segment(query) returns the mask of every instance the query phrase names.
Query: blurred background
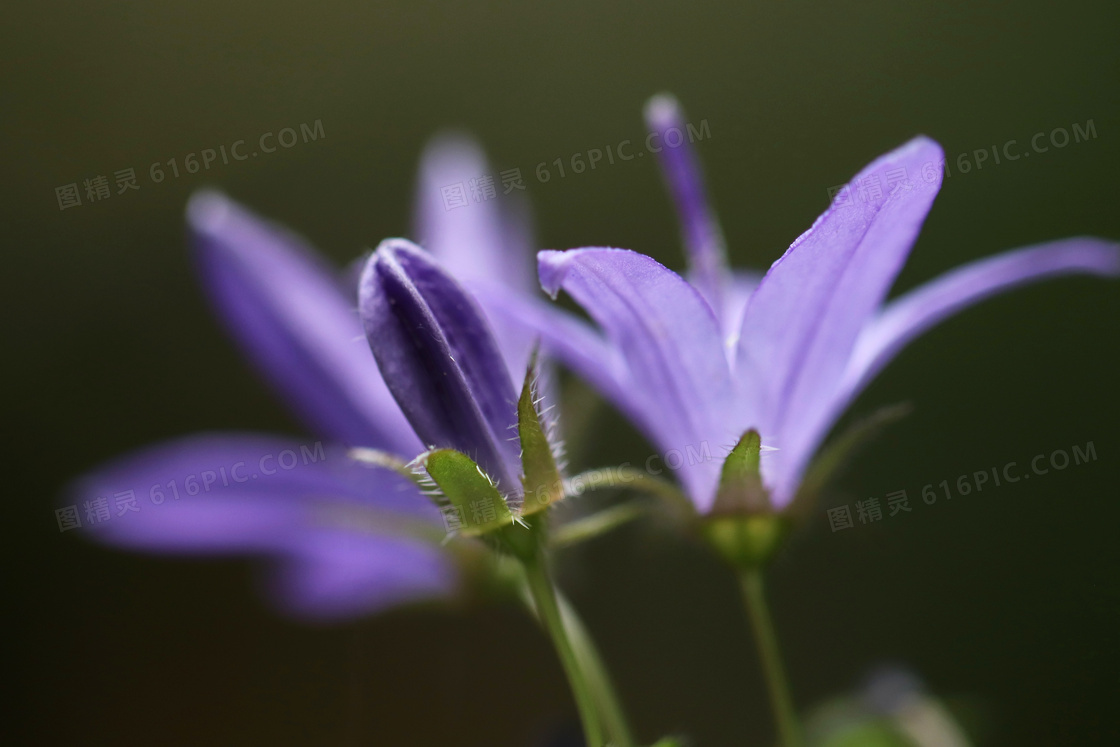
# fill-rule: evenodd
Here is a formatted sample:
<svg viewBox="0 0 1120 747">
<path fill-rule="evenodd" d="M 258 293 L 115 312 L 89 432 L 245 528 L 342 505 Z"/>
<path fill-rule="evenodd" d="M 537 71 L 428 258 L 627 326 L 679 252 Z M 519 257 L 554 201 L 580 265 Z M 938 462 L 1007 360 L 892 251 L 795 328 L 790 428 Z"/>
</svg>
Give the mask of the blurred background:
<svg viewBox="0 0 1120 747">
<path fill-rule="evenodd" d="M 522 169 L 542 248 L 623 245 L 680 268 L 677 227 L 651 156 L 539 181 L 536 166 L 644 136 L 640 107 L 650 94 L 671 90 L 711 136 L 696 144 L 736 264 L 765 268 L 825 209 L 829 192 L 873 158 L 921 132 L 943 143 L 951 171 L 895 293 L 964 262 L 1019 245 L 1084 233 L 1119 239 L 1120 71 L 1116 3 L 1106 2 L 790 2 L 600 3 L 260 2 L 143 3 L 139 2 L 9 4 L 0 32 L 6 245 L 2 300 L 8 601 L 12 744 L 532 745 L 575 721 L 566 685 L 549 643 L 517 608 L 471 605 L 404 610 L 351 624 L 311 627 L 279 618 L 260 599 L 249 562 L 158 559 L 99 548 L 55 524 L 60 488 L 107 458 L 154 441 L 205 429 L 303 433 L 243 361 L 204 303 L 184 247 L 183 207 L 191 192 L 210 185 L 300 232 L 341 266 L 384 237 L 408 234 L 415 164 L 428 137 L 451 125 L 479 136 L 498 170 Z M 1120 298 L 1116 283 L 1077 278 L 1027 288 L 956 317 L 910 347 L 857 402 L 848 419 L 906 400 L 915 412 L 861 453 L 772 569 L 773 607 L 799 707 L 852 690 L 875 665 L 904 664 L 954 707 L 981 745 L 1116 744 L 1120 627 L 1120 397 L 1116 385 Z M 773 732 L 758 665 L 731 577 L 704 551 L 654 525 L 634 525 L 562 557 L 562 581 L 599 640 L 641 738 L 685 731 L 700 745 L 772 744 Z M 924 505 L 921 486 L 1092 442 L 1098 459 L 1035 479 Z M 575 468 L 641 460 L 652 451 L 606 407 L 595 411 Z M 913 512 L 830 533 L 825 508 L 906 488 Z M 188 173 L 184 156 L 244 140 L 243 156 L 287 127 L 302 138 L 290 147 Z M 84 182 L 105 176 L 110 196 L 90 201 Z M 125 170 L 134 169 L 137 189 L 117 190 Z M 67 204 L 67 185 L 75 185 L 82 204 Z"/>
</svg>

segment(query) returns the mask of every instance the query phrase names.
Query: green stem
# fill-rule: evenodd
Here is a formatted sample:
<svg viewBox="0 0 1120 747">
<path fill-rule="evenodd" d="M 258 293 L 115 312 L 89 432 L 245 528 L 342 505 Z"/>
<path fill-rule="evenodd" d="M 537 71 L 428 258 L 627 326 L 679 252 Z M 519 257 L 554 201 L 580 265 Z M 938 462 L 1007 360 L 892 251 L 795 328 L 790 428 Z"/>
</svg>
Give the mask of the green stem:
<svg viewBox="0 0 1120 747">
<path fill-rule="evenodd" d="M 549 546 L 554 549 L 581 542 L 609 531 L 625 523 L 638 518 L 649 511 L 647 507 L 632 500 L 631 502 L 619 504 L 592 514 L 586 517 L 574 520 L 556 527 L 549 538 Z"/>
<path fill-rule="evenodd" d="M 617 747 L 632 747 L 635 743 L 633 736 L 613 684 L 598 652 L 585 626 L 575 610 L 562 594 L 557 593 L 558 604 L 563 622 L 576 655 L 595 698 L 607 732 L 611 738 L 611 744 Z"/>
<path fill-rule="evenodd" d="M 523 562 L 530 592 L 539 617 L 548 631 L 566 674 L 582 722 L 585 740 L 590 747 L 601 747 L 605 744 L 599 714 L 590 684 L 584 674 L 563 621 L 543 550 L 539 545 Z"/>
<path fill-rule="evenodd" d="M 766 599 L 761 570 L 749 569 L 740 572 L 740 581 L 745 605 L 762 662 L 773 711 L 782 745 L 786 747 L 797 747 L 801 744 L 800 731 L 781 657 L 771 615 Z"/>
</svg>

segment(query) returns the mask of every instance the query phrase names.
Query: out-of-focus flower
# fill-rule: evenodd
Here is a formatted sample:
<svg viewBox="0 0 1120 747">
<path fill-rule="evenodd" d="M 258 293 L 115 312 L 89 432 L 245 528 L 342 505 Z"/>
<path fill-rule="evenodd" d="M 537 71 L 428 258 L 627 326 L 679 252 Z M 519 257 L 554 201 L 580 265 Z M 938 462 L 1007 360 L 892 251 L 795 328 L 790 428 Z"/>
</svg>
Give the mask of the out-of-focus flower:
<svg viewBox="0 0 1120 747">
<path fill-rule="evenodd" d="M 255 216 L 222 195 L 207 191 L 192 198 L 187 211 L 192 243 L 204 288 L 236 340 L 285 401 L 324 441 L 300 441 L 248 434 L 198 435 L 144 449 L 78 479 L 69 493 L 88 509 L 86 526 L 91 536 L 112 545 L 156 553 L 267 556 L 274 561 L 267 587 L 283 609 L 307 618 L 330 618 L 376 611 L 390 605 L 445 595 L 456 590 L 459 572 L 449 553 L 437 544 L 445 535 L 445 517 L 410 481 L 388 469 L 373 469 L 350 458 L 349 447 L 375 449 L 406 461 L 425 449 L 386 387 L 365 338 L 355 307 L 354 287 L 294 235 Z M 526 234 L 490 203 L 471 204 L 458 211 L 432 209 L 431 192 L 438 198 L 440 184 L 486 173 L 485 159 L 474 143 L 459 137 L 435 140 L 421 163 L 416 231 L 444 261 L 465 265 L 484 260 L 506 272 L 498 279 L 530 290 L 530 274 L 517 279 L 512 268 L 530 261 Z M 493 354 L 524 371 L 531 341 L 523 335 Z M 114 497 L 131 495 L 118 516 Z"/>
<path fill-rule="evenodd" d="M 930 694 L 921 679 L 911 671 L 894 665 L 871 672 L 861 692 L 831 699 L 813 708 L 805 722 L 805 742 L 812 747 L 848 747 L 854 745 L 866 745 L 870 747 L 969 747 L 972 743 L 962 725 L 943 701 Z"/>
<path fill-rule="evenodd" d="M 920 136 L 868 165 L 849 183 L 862 194 L 843 193 L 758 281 L 727 270 L 721 234 L 704 194 L 698 167 L 687 143 L 661 150 L 662 166 L 680 215 L 691 267 L 691 283 L 645 255 L 622 249 L 589 248 L 539 253 L 539 276 L 544 289 L 554 296 L 563 289 L 584 308 L 603 331 L 600 337 L 570 319 L 540 313 L 531 319 L 542 335 L 542 346 L 587 379 L 643 430 L 659 450 L 700 454 L 735 445 L 749 428 L 757 431 L 770 451 L 761 462 L 761 476 L 772 509 L 781 511 L 793 501 L 809 461 L 836 420 L 874 376 L 910 341 L 949 315 L 998 292 L 1035 280 L 1073 273 L 1120 275 L 1120 247 L 1096 238 L 1073 238 L 1011 251 L 962 266 L 884 305 L 885 298 L 913 245 L 940 185 L 940 167 L 931 180 L 928 165 L 944 162 L 939 145 Z M 716 501 L 722 458 L 683 459 L 678 474 L 699 512 L 711 512 Z M 685 125 L 675 100 L 662 95 L 650 101 L 645 114 L 651 129 L 662 133 Z"/>
</svg>

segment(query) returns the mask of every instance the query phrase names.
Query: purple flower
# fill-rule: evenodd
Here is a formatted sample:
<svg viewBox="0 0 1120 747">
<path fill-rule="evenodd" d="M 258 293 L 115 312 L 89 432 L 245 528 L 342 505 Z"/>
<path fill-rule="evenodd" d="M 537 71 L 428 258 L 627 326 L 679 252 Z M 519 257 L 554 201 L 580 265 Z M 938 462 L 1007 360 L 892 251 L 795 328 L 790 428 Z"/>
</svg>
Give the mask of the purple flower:
<svg viewBox="0 0 1120 747">
<path fill-rule="evenodd" d="M 434 257 L 450 276 L 471 292 L 486 312 L 488 322 L 501 346 L 512 380 L 519 381 L 525 372 L 536 337 L 534 330 L 506 317 L 497 306 L 492 311 L 489 300 L 505 297 L 531 298 L 539 294 L 532 260 L 534 243 L 529 206 L 520 193 L 503 194 L 500 186 L 496 187 L 494 197 L 480 191 L 477 201 L 458 207 L 449 207 L 442 194 L 447 186 L 462 185 L 470 195 L 470 185 L 487 176 L 488 169 L 486 157 L 473 141 L 461 135 L 446 134 L 435 139 L 428 147 L 419 172 L 414 221 L 416 242 Z"/>
<path fill-rule="evenodd" d="M 468 455 L 505 492 L 519 492 L 521 465 L 518 437 L 518 395 L 483 313 L 470 296 L 426 253 L 406 239 L 390 239 L 382 242 L 367 264 L 360 281 L 359 300 L 360 312 L 372 352 L 392 393 L 417 434 L 429 448 L 449 448 Z"/>
<path fill-rule="evenodd" d="M 842 192 L 806 233 L 800 236 L 760 280 L 727 271 L 720 231 L 704 194 L 698 166 L 687 145 L 662 150 L 661 165 L 678 210 L 690 263 L 690 282 L 646 256 L 622 249 L 589 248 L 539 253 L 539 276 L 544 289 L 554 296 L 563 289 L 587 311 L 603 332 L 600 337 L 573 320 L 552 313 L 520 314 L 540 330 L 543 345 L 596 387 L 643 430 L 659 450 L 681 454 L 680 479 L 700 512 L 711 510 L 723 460 L 704 456 L 734 445 L 745 431 L 754 427 L 771 450 L 761 462 L 762 478 L 776 510 L 790 505 L 809 461 L 836 420 L 873 377 L 911 340 L 954 312 L 1010 287 L 1062 274 L 1120 275 L 1120 246 L 1096 238 L 1073 238 L 1011 251 L 960 267 L 888 303 L 885 299 L 912 246 L 940 185 L 941 147 L 921 136 L 872 162 L 851 181 L 853 192 Z M 663 95 L 652 100 L 645 111 L 651 129 L 662 132 L 685 125 L 676 101 Z"/>
<path fill-rule="evenodd" d="M 445 531 L 438 508 L 409 481 L 391 471 L 357 463 L 348 456 L 348 447 L 367 447 L 410 459 L 425 448 L 387 389 L 368 345 L 356 310 L 354 289 L 297 237 L 258 218 L 219 194 L 199 193 L 188 204 L 188 223 L 203 285 L 230 332 L 283 399 L 324 441 L 303 441 L 251 434 L 198 435 L 165 443 L 134 453 L 81 478 L 71 489 L 92 536 L 115 546 L 156 553 L 265 556 L 273 560 L 266 590 L 285 610 L 309 618 L 330 618 L 375 611 L 394 604 L 445 595 L 456 590 L 458 572 L 449 554 L 428 538 L 442 539 Z M 457 212 L 431 209 L 431 191 L 439 198 L 439 186 L 487 171 L 481 152 L 467 140 L 438 139 L 422 160 L 416 230 L 446 262 L 466 264 L 471 256 L 509 270 L 529 257 L 525 233 L 514 229 L 494 204 L 470 204 Z M 494 357 L 505 355 L 519 367 L 528 359 L 528 337 L 523 336 Z M 522 280 L 502 278 L 530 290 L 527 272 Z"/>
</svg>

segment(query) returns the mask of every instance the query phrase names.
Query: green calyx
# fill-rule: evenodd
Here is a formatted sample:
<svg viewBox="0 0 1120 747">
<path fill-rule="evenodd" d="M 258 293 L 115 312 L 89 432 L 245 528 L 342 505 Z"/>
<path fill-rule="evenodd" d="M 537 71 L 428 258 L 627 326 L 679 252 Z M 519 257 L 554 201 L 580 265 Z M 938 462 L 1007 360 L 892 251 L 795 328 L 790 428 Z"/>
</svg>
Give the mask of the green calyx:
<svg viewBox="0 0 1120 747">
<path fill-rule="evenodd" d="M 752 429 L 745 432 L 725 460 L 721 472 L 720 481 L 712 511 L 713 515 L 737 515 L 762 513 L 771 511 L 769 496 L 762 484 L 760 470 L 761 439 L 757 431 Z"/>
<path fill-rule="evenodd" d="M 757 568 L 765 564 L 774 554 L 789 531 L 789 521 L 773 510 L 768 493 L 761 482 L 760 469 L 761 437 L 754 429 L 745 432 L 724 462 L 715 502 L 703 525 L 703 535 L 727 561 L 739 568 Z"/>
<path fill-rule="evenodd" d="M 718 516 L 709 518 L 703 526 L 703 533 L 708 542 L 729 562 L 735 567 L 745 569 L 762 567 L 769 561 L 781 544 L 789 530 L 789 522 L 777 514 L 767 514 L 754 516 Z"/>
<path fill-rule="evenodd" d="M 543 510 L 564 497 L 564 484 L 553 451 L 552 446 L 537 407 L 540 399 L 537 383 L 536 351 L 534 353 L 526 374 L 518 405 L 518 430 L 521 449 L 524 500 L 521 509 L 521 515 L 528 516 Z"/>
<path fill-rule="evenodd" d="M 429 452 L 423 460 L 428 475 L 439 489 L 447 503 L 443 508 L 448 525 L 456 534 L 484 539 L 495 547 L 519 557 L 525 557 L 535 551 L 544 516 L 520 518 L 509 507 L 490 479 L 470 457 L 455 450 L 442 449 Z"/>
<path fill-rule="evenodd" d="M 449 504 L 444 509 L 449 526 L 459 533 L 470 536 L 486 533 L 510 525 L 515 519 L 505 500 L 493 483 L 469 456 L 451 449 L 437 449 L 426 454 L 422 464 Z"/>
</svg>

